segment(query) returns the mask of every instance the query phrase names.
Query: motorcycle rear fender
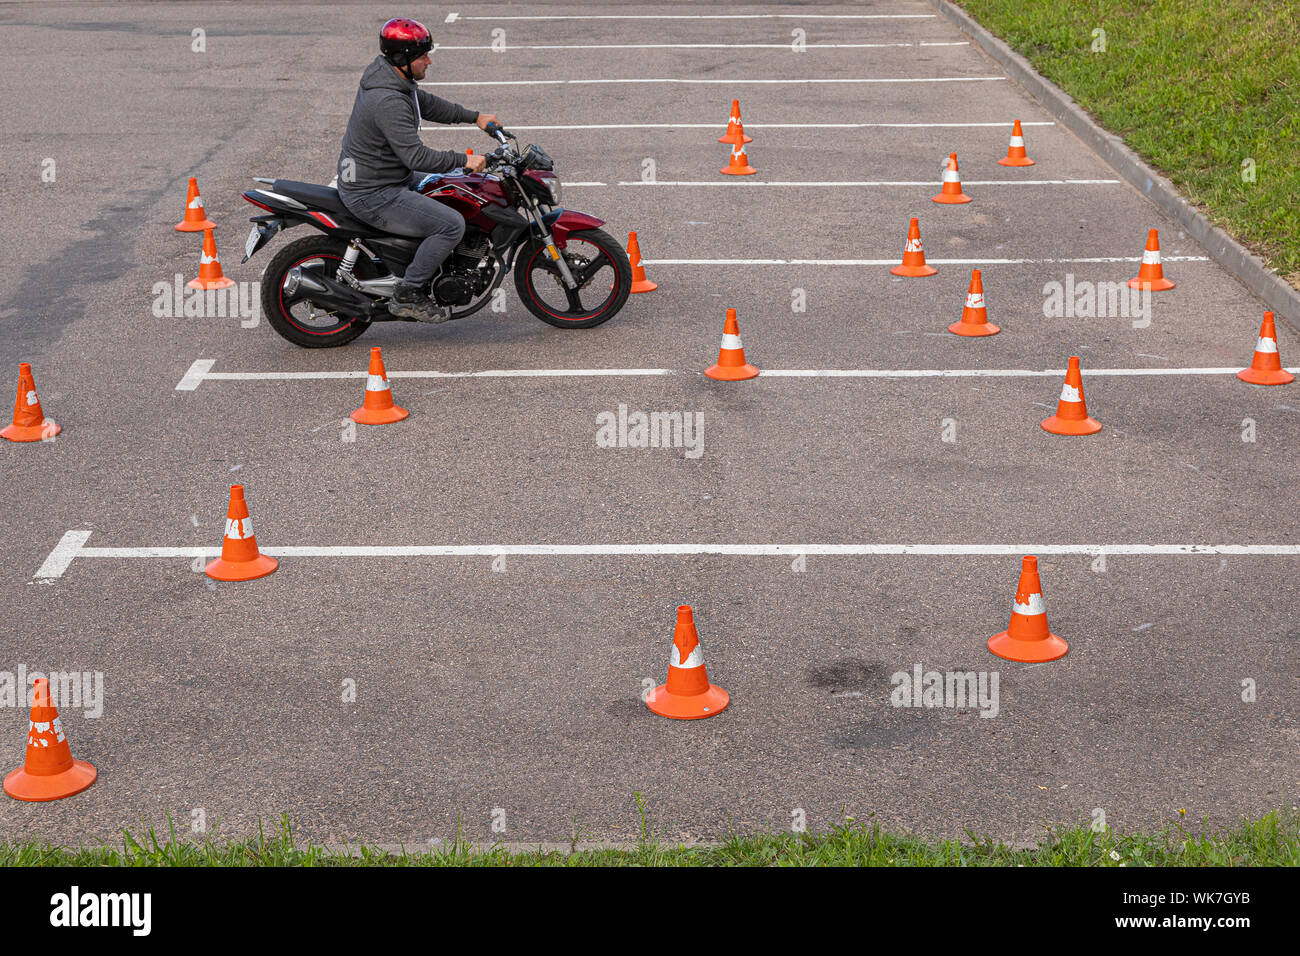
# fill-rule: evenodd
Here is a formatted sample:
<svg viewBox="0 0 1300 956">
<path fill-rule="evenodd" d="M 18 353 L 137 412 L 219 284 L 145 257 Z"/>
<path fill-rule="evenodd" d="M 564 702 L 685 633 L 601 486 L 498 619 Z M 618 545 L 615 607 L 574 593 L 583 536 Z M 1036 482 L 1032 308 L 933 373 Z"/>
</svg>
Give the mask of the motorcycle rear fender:
<svg viewBox="0 0 1300 956">
<path fill-rule="evenodd" d="M 252 247 L 246 251 L 241 263 L 245 263 L 262 248 L 280 231 L 288 226 L 296 225 L 296 222 L 286 224 L 286 217 L 273 214 L 250 218 L 250 222 L 254 223 L 258 231 L 258 238 Z"/>
</svg>

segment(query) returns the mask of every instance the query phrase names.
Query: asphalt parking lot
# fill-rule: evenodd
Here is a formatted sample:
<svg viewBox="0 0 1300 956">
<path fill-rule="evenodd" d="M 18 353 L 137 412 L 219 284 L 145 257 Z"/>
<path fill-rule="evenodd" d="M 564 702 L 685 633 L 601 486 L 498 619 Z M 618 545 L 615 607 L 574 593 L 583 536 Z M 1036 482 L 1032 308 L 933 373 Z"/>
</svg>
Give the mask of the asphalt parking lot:
<svg viewBox="0 0 1300 956">
<path fill-rule="evenodd" d="M 1045 826 L 1104 817 L 1114 827 L 1157 826 L 1178 814 L 1220 825 L 1279 806 L 1296 787 L 1300 617 L 1294 452 L 1300 433 L 1300 385 L 1257 388 L 1226 372 L 1249 364 L 1264 306 L 923 2 L 735 7 L 710 20 L 694 4 L 474 5 L 419 12 L 439 43 L 425 89 L 500 119 L 554 156 L 567 206 L 599 216 L 620 241 L 636 229 L 653 291 L 595 330 L 563 331 L 538 322 L 517 303 L 442 326 L 378 325 L 341 350 L 298 350 L 260 320 L 155 315 L 153 284 L 195 275 L 198 241 L 171 228 L 197 175 L 227 276 L 251 284 L 282 240 L 241 266 L 252 175 L 326 182 L 382 16 L 363 5 L 60 4 L 0 3 L 5 88 L 0 189 L 0 376 L 31 361 L 45 412 L 64 428 L 54 442 L 0 446 L 9 503 L 0 593 L 12 621 L 0 642 L 0 670 L 102 672 L 103 715 L 63 714 L 74 753 L 100 769 L 92 789 L 56 804 L 0 803 L 0 839 L 91 843 L 174 818 L 236 836 L 287 813 L 314 840 L 418 844 L 431 840 L 626 841 L 639 835 L 638 793 L 655 836 L 686 840 L 789 827 L 798 810 L 819 831 L 847 816 L 924 834 L 1034 840 Z M 731 693 L 731 708 L 708 721 L 676 722 L 651 715 L 639 698 L 646 681 L 663 682 L 677 604 L 692 604 L 711 678 Z M 1121 282 L 1135 275 L 1148 229 L 1157 227 L 1172 291 L 1154 294 L 1150 319 L 1044 316 L 1045 283 Z M 1071 643 L 1068 657 L 1036 666 L 998 660 L 984 642 L 1007 625 L 1022 554 L 1038 553 L 1051 629 Z M 239 585 L 209 582 L 187 549 L 219 549 L 230 483 L 244 483 L 263 550 L 286 549 L 273 576 Z M 891 674 L 932 669 L 999 673 L 999 712 L 891 707 Z M 620 408 L 703 415 L 703 449 L 599 447 L 597 417 Z M 381 345 L 404 423 L 349 431 L 371 345 Z M 1096 436 L 1066 439 L 1044 433 L 1069 356 L 1080 356 Z M 708 380 L 727 307 L 738 311 L 747 357 L 766 374 L 740 383 Z M 950 335 L 976 267 L 999 335 L 977 340 Z M 739 98 L 756 177 L 720 176 L 730 148 L 716 141 Z M 892 277 L 913 215 L 937 276 Z M 3 770 L 22 762 L 26 712 L 0 706 Z M 970 205 L 937 206 L 941 161 L 956 150 Z M 476 128 L 428 129 L 429 146 L 492 148 Z M 1030 168 L 999 167 L 1014 118 L 1024 121 Z M 75 71 L 42 70 L 38 38 L 54 30 Z M 1278 322 L 1283 364 L 1300 363 L 1300 337 Z M 40 574 L 69 531 L 86 549 Z"/>
</svg>

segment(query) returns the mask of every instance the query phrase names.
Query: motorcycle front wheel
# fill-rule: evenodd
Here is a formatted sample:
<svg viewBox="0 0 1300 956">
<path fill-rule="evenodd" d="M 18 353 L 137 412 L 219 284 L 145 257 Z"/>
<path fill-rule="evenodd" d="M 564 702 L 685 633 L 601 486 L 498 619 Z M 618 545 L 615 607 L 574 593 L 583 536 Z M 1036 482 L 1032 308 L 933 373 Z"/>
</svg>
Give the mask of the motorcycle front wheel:
<svg viewBox="0 0 1300 956">
<path fill-rule="evenodd" d="M 534 239 L 520 250 L 515 261 L 515 282 L 517 291 L 525 307 L 539 319 L 559 328 L 582 329 L 594 327 L 614 316 L 626 303 L 632 282 L 631 268 L 626 252 L 614 238 L 601 229 L 586 229 L 569 233 L 563 255 L 575 277 L 580 277 L 578 288 L 570 290 L 564 286 L 558 267 L 543 245 Z"/>
</svg>

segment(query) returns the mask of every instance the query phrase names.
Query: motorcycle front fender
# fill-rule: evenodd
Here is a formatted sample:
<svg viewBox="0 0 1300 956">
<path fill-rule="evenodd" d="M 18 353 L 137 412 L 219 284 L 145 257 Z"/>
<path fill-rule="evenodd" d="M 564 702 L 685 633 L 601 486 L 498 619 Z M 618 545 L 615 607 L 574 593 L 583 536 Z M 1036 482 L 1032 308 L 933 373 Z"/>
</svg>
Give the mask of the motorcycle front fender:
<svg viewBox="0 0 1300 956">
<path fill-rule="evenodd" d="M 550 225 L 557 247 L 564 248 L 570 233 L 588 229 L 597 228 L 604 225 L 605 221 L 587 214 L 568 209 L 559 209 L 559 214 Z M 554 210 L 543 219 L 547 220 L 558 211 Z"/>
</svg>

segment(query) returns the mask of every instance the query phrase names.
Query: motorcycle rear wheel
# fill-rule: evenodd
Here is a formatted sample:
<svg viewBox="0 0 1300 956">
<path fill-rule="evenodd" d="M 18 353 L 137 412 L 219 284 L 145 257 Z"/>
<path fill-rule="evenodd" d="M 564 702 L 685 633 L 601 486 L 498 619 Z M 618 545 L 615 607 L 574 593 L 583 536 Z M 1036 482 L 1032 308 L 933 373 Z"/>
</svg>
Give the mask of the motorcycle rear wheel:
<svg viewBox="0 0 1300 956">
<path fill-rule="evenodd" d="M 368 329 L 371 321 L 355 316 L 349 316 L 313 305 L 304 295 L 286 296 L 283 283 L 292 268 L 321 266 L 324 276 L 334 279 L 347 247 L 347 243 L 322 235 L 311 235 L 297 240 L 283 247 L 268 264 L 263 274 L 261 290 L 262 310 L 274 330 L 289 342 L 305 348 L 328 348 L 342 346 L 354 340 Z M 353 269 L 358 279 L 378 278 L 368 258 L 362 256 Z"/>
</svg>

